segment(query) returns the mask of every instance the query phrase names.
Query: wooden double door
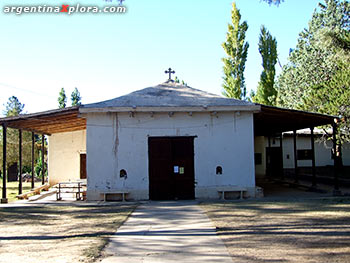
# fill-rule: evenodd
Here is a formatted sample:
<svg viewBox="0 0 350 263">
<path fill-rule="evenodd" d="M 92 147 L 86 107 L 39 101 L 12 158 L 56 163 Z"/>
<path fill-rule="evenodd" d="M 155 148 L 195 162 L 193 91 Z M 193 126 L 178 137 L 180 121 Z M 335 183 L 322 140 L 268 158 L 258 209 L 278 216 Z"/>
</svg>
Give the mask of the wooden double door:
<svg viewBox="0 0 350 263">
<path fill-rule="evenodd" d="M 194 137 L 151 137 L 148 139 L 149 155 L 149 195 L 151 200 L 178 200 L 195 199 L 194 163 Z"/>
</svg>

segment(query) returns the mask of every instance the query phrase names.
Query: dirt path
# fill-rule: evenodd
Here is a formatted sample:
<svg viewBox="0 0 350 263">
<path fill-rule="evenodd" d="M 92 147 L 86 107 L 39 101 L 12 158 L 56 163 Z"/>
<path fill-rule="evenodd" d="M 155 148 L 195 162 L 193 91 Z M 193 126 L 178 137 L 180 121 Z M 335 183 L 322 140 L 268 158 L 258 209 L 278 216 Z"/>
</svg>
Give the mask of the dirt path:
<svg viewBox="0 0 350 263">
<path fill-rule="evenodd" d="M 350 262 L 350 199 L 321 199 L 317 200 L 262 201 L 254 201 L 218 203 L 203 203 L 202 208 L 206 210 L 210 218 L 217 228 L 218 233 L 224 241 L 232 257 L 234 262 L 311 262 L 319 263 L 326 262 Z"/>
<path fill-rule="evenodd" d="M 0 208 L 0 262 L 13 263 L 19 262 L 22 263 L 46 263 L 57 262 L 61 263 L 70 262 L 91 262 L 100 255 L 101 250 L 105 246 L 109 236 L 113 235 L 117 229 L 126 219 L 136 206 L 132 205 L 111 205 L 107 206 L 89 205 L 38 205 L 24 206 Z"/>
</svg>

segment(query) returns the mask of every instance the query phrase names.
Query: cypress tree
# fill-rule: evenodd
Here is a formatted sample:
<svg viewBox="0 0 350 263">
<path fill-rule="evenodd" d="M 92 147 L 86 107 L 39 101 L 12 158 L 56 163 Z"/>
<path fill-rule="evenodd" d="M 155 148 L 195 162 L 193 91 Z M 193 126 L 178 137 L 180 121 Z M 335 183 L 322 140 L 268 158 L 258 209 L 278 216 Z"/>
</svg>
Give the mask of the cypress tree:
<svg viewBox="0 0 350 263">
<path fill-rule="evenodd" d="M 60 90 L 58 99 L 59 107 L 60 108 L 65 108 L 66 106 L 67 99 L 64 88 L 61 88 L 61 92 Z"/>
<path fill-rule="evenodd" d="M 253 99 L 255 102 L 267 105 L 276 105 L 277 91 L 275 85 L 275 66 L 277 62 L 277 42 L 275 38 L 271 35 L 269 31 L 266 30 L 265 26 L 262 26 L 259 38 L 259 51 L 262 57 L 262 62 L 263 70 L 261 74 L 256 96 Z"/>
<path fill-rule="evenodd" d="M 246 95 L 246 89 L 244 75 L 245 66 L 249 45 L 245 40 L 245 36 L 248 26 L 246 21 L 240 23 L 241 17 L 240 13 L 236 6 L 235 2 L 233 2 L 232 7 L 231 16 L 232 24 L 228 24 L 228 30 L 226 40 L 222 45 L 228 57 L 223 58 L 224 65 L 223 69 L 224 73 L 223 81 L 224 80 L 223 86 L 224 90 L 223 94 L 228 97 L 239 99 L 245 99 Z"/>
<path fill-rule="evenodd" d="M 81 105 L 81 98 L 80 93 L 77 88 L 75 88 L 71 95 L 71 100 L 72 106 L 77 106 Z"/>
</svg>

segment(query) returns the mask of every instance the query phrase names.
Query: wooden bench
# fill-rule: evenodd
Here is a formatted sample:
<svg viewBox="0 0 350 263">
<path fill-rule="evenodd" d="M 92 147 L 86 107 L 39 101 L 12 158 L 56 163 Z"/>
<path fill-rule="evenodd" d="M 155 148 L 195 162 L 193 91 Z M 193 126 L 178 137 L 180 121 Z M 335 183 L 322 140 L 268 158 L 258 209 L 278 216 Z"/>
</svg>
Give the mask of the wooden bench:
<svg viewBox="0 0 350 263">
<path fill-rule="evenodd" d="M 86 186 L 86 184 L 82 182 L 62 182 L 55 186 L 59 189 L 58 190 L 56 193 L 56 200 L 62 200 L 62 194 L 66 193 L 70 193 L 75 194 L 75 197 L 77 201 L 80 200 L 82 200 L 84 196 L 84 189 Z"/>
<path fill-rule="evenodd" d="M 222 187 L 217 187 L 217 190 L 220 195 L 221 192 L 221 199 L 224 200 L 225 200 L 225 192 L 240 192 L 240 199 L 243 199 L 243 196 L 244 192 L 247 192 L 247 188 L 238 186 L 224 186 Z"/>
<path fill-rule="evenodd" d="M 126 201 L 126 195 L 130 194 L 128 190 L 108 190 L 110 191 L 100 192 L 100 195 L 101 193 L 104 197 L 104 202 L 108 201 L 107 200 L 107 195 L 118 194 L 120 194 L 122 197 L 122 202 Z"/>
<path fill-rule="evenodd" d="M 21 199 L 28 199 L 30 195 L 35 194 L 33 195 L 38 195 L 43 189 L 43 191 L 47 191 L 50 187 L 50 185 L 48 184 L 44 184 L 44 185 L 34 188 L 30 191 L 16 196 L 16 198 Z"/>
</svg>

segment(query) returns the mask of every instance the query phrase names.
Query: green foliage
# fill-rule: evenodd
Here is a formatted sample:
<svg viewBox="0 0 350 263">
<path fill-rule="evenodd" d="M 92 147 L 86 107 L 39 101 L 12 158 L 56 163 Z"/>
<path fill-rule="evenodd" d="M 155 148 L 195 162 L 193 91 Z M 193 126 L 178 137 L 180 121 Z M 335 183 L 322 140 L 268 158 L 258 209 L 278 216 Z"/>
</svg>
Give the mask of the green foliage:
<svg viewBox="0 0 350 263">
<path fill-rule="evenodd" d="M 259 51 L 262 57 L 262 61 L 263 71 L 261 74 L 260 79 L 257 90 L 257 94 L 253 97 L 253 101 L 259 103 L 267 105 L 276 105 L 277 91 L 275 85 L 275 66 L 277 62 L 277 42 L 276 40 L 264 26 L 261 26 L 261 32 L 259 38 Z"/>
<path fill-rule="evenodd" d="M 273 4 L 278 6 L 281 2 L 284 2 L 284 0 L 262 0 L 268 3 L 269 5 Z"/>
<path fill-rule="evenodd" d="M 5 107 L 6 107 L 4 114 L 7 116 L 5 117 L 16 116 L 23 112 L 24 107 L 25 105 L 21 103 L 20 102 L 16 96 L 13 96 L 9 98 L 7 103 Z"/>
<path fill-rule="evenodd" d="M 181 85 L 186 86 L 187 86 L 187 83 L 183 80 L 180 81 L 180 80 L 176 75 L 175 78 L 174 82 L 180 84 L 181 82 Z"/>
<path fill-rule="evenodd" d="M 228 97 L 239 99 L 245 99 L 246 95 L 246 89 L 244 75 L 245 66 L 249 45 L 245 40 L 245 36 L 248 26 L 246 21 L 240 24 L 241 16 L 239 11 L 236 6 L 235 2 L 233 2 L 232 7 L 231 15 L 232 23 L 228 25 L 228 30 L 226 40 L 222 45 L 228 57 L 223 58 L 224 65 L 223 69 L 224 73 L 223 81 L 224 80 L 223 86 L 224 90 L 223 94 Z"/>
<path fill-rule="evenodd" d="M 60 90 L 58 99 L 59 107 L 60 108 L 64 108 L 66 107 L 67 99 L 64 88 L 61 88 L 61 92 Z"/>
<path fill-rule="evenodd" d="M 77 106 L 81 105 L 81 98 L 80 93 L 77 88 L 75 88 L 71 95 L 71 100 L 72 106 Z"/>
<path fill-rule="evenodd" d="M 14 163 L 18 163 L 19 155 L 19 134 L 17 129 L 7 128 L 7 167 Z M 31 150 L 32 152 L 31 132 L 22 131 L 22 154 L 23 172 L 31 172 Z M 3 164 L 2 160 L 3 156 L 3 144 L 2 135 L 3 137 L 2 129 L 0 129 L 0 170 L 2 171 Z M 38 148 L 35 142 L 34 155 L 35 161 L 38 157 Z"/>
<path fill-rule="evenodd" d="M 298 43 L 295 49 L 291 51 L 289 58 L 289 63 L 284 67 L 282 72 L 278 79 L 278 101 L 279 105 L 290 108 L 305 109 L 304 104 L 304 98 L 310 97 L 314 87 L 325 85 L 334 77 L 338 70 L 338 62 L 334 59 L 334 55 L 336 47 L 333 45 L 326 44 L 323 37 L 324 31 L 333 32 L 349 31 L 349 17 L 350 5 L 348 1 L 332 0 L 326 0 L 325 5 L 319 4 L 320 9 L 315 11 L 309 23 L 308 28 L 303 30 L 299 35 Z"/>
<path fill-rule="evenodd" d="M 341 142 L 350 142 L 350 60 L 346 63 L 339 64 L 339 69 L 335 75 L 333 76 L 332 80 L 327 83 L 323 83 L 318 85 L 313 88 L 309 97 L 303 99 L 305 109 L 322 113 L 335 115 L 340 117 L 341 121 L 339 124 L 340 129 L 340 133 L 339 138 Z"/>
<path fill-rule="evenodd" d="M 319 38 L 320 36 L 320 41 L 325 47 L 330 48 L 332 47 L 335 51 L 333 54 L 333 60 L 337 63 L 339 62 L 344 64 L 349 62 L 350 60 L 350 31 L 348 30 L 332 30 L 325 28 L 321 30 L 320 29 Z"/>
<path fill-rule="evenodd" d="M 42 171 L 43 163 L 41 155 L 41 150 L 39 150 L 39 156 L 35 165 L 35 173 L 37 177 L 42 178 Z M 47 164 L 45 161 L 45 176 L 47 176 Z"/>
<path fill-rule="evenodd" d="M 17 129 L 7 128 L 7 157 L 6 155 L 7 161 L 7 168 L 14 163 L 17 163 L 19 158 L 19 133 Z M 31 167 L 31 165 L 32 139 L 31 141 L 32 136 L 31 132 L 22 131 L 22 161 L 23 167 Z M 22 113 L 25 105 L 20 102 L 17 97 L 13 96 L 8 99 L 4 113 L 8 116 L 16 116 Z M 3 131 L 0 127 L 0 170 L 4 169 L 3 168 Z M 34 158 L 36 159 L 38 156 L 38 151 L 36 146 L 34 152 Z"/>
</svg>

